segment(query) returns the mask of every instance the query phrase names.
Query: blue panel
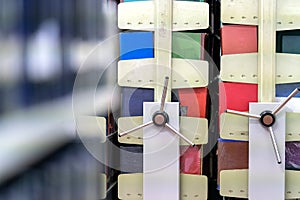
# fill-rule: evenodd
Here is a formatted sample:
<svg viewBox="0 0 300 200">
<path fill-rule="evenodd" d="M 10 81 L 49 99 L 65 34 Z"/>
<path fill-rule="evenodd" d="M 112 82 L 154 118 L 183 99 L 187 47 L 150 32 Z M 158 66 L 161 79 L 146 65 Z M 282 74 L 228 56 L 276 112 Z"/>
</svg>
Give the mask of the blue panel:
<svg viewBox="0 0 300 200">
<path fill-rule="evenodd" d="M 129 33 L 120 33 L 120 60 L 136 59 L 143 58 L 152 58 L 154 57 L 153 38 L 153 33 L 151 32 L 133 32 Z"/>
<path fill-rule="evenodd" d="M 300 87 L 300 83 L 291 83 L 289 84 L 277 84 L 276 87 L 276 96 L 279 97 L 287 97 L 295 88 Z M 300 97 L 300 93 L 299 92 L 296 96 L 296 97 Z"/>
<path fill-rule="evenodd" d="M 153 102 L 154 100 L 154 90 L 152 89 L 147 89 L 127 88 L 123 88 L 122 93 L 122 116 L 126 117 L 127 116 L 142 116 L 143 114 L 143 102 Z"/>
<path fill-rule="evenodd" d="M 247 142 L 247 141 L 233 140 L 226 139 L 218 138 L 218 142 Z"/>
<path fill-rule="evenodd" d="M 120 33 L 120 59 L 123 60 L 135 59 L 146 58 L 154 58 L 153 37 L 153 32 L 129 32 L 127 33 Z M 153 102 L 154 98 L 154 91 L 151 89 L 124 88 L 123 87 L 122 94 L 122 116 L 143 116 L 143 102 Z"/>
</svg>

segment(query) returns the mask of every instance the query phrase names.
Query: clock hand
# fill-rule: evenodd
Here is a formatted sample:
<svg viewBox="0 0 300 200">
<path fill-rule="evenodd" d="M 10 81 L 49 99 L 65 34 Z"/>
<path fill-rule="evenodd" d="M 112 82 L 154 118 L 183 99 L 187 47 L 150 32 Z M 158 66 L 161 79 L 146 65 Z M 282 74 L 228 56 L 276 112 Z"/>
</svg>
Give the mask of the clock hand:
<svg viewBox="0 0 300 200">
<path fill-rule="evenodd" d="M 281 157 L 279 153 L 278 146 L 276 142 L 275 137 L 273 130 L 273 129 L 272 127 L 268 127 L 268 129 L 270 133 L 271 138 L 274 149 L 275 154 L 277 159 L 278 164 L 281 164 Z"/>
<path fill-rule="evenodd" d="M 244 116 L 246 117 L 259 119 L 262 117 L 259 115 L 257 115 L 249 113 L 232 110 L 228 109 L 224 112 L 226 112 L 232 114 L 239 115 L 240 116 Z"/>
<path fill-rule="evenodd" d="M 296 88 L 282 103 L 272 111 L 272 114 L 276 114 L 277 113 L 289 102 L 291 98 L 295 96 L 300 90 L 300 87 Z"/>
<path fill-rule="evenodd" d="M 153 121 L 149 121 L 149 122 L 143 124 L 129 130 L 125 131 L 121 133 L 119 133 L 119 137 L 122 137 L 133 132 L 148 126 L 153 124 Z"/>
<path fill-rule="evenodd" d="M 160 108 L 160 112 L 163 112 L 164 111 L 164 107 L 167 93 L 167 89 L 168 85 L 169 77 L 165 77 L 164 87 L 162 95 Z"/>
<path fill-rule="evenodd" d="M 173 127 L 169 124 L 167 122 L 165 125 L 166 129 L 167 128 L 173 132 L 174 133 L 178 135 L 179 137 L 192 146 L 195 146 L 195 144 L 183 135 Z"/>
</svg>

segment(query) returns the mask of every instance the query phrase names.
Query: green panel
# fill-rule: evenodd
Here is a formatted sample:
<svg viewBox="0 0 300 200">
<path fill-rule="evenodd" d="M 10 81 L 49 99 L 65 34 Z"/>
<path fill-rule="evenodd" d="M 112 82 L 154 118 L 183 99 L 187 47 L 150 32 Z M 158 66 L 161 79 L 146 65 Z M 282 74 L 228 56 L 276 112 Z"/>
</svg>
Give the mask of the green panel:
<svg viewBox="0 0 300 200">
<path fill-rule="evenodd" d="M 200 46 L 201 42 L 201 33 L 187 33 L 175 32 L 173 33 L 172 44 L 172 57 L 175 58 L 194 59 L 198 59 L 198 61 L 201 57 L 201 50 Z"/>
</svg>

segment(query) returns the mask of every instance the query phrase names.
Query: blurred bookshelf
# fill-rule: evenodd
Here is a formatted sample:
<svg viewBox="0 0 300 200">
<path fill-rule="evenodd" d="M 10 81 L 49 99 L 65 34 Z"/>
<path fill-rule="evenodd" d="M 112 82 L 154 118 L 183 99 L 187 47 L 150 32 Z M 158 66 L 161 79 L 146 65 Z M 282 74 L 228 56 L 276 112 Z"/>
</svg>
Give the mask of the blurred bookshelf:
<svg viewBox="0 0 300 200">
<path fill-rule="evenodd" d="M 8 200 L 61 199 L 65 200 L 72 199 L 101 199 L 98 175 L 104 173 L 109 174 L 107 185 L 107 199 L 116 199 L 115 195 L 116 184 L 113 179 L 115 171 L 108 169 L 90 155 L 76 134 L 74 118 L 72 108 L 72 95 L 74 82 L 79 68 L 89 54 L 95 47 L 108 38 L 118 33 L 116 18 L 117 1 L 106 0 L 0 0 L 0 115 L 0 200 Z M 80 89 L 83 93 L 89 88 L 89 80 L 95 78 L 95 72 L 106 68 L 100 60 L 95 59 L 85 64 L 90 65 L 83 75 L 85 81 L 81 81 Z M 104 87 L 112 82 L 110 76 L 105 75 L 99 82 L 98 87 Z M 107 48 L 104 58 L 113 53 L 117 47 Z M 107 110 L 102 108 L 97 114 L 107 115 Z M 105 74 L 115 73 L 115 68 L 112 63 L 110 72 Z"/>
<path fill-rule="evenodd" d="M 42 0 L 0 0 L 0 64 L 1 68 L 0 79 L 0 91 L 1 95 L 0 114 L 9 111 L 52 100 L 71 93 L 76 74 L 80 65 L 88 54 L 95 46 L 108 37 L 117 33 L 116 20 L 116 6 L 117 2 L 104 0 L 54 0 L 50 1 Z"/>
</svg>

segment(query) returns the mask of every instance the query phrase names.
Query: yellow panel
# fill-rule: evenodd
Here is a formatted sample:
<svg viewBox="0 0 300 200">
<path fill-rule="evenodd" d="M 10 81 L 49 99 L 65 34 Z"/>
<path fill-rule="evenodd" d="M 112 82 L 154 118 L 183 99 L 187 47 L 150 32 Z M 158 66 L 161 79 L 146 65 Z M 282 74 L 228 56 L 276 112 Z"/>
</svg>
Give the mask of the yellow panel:
<svg viewBox="0 0 300 200">
<path fill-rule="evenodd" d="M 220 76 L 222 81 L 235 82 L 245 83 L 249 83 L 258 84 L 257 57 L 257 53 L 246 53 L 244 54 L 223 55 L 221 58 L 221 69 Z M 282 84 L 300 82 L 300 72 L 299 68 L 300 62 L 300 55 L 296 54 L 276 53 L 276 84 Z"/>
<path fill-rule="evenodd" d="M 184 117 L 180 117 L 180 132 L 194 143 L 197 145 L 204 144 L 206 144 L 208 140 L 208 123 L 207 119 L 203 118 Z M 123 117 L 119 118 L 118 123 L 119 133 L 133 128 L 138 126 L 142 124 L 143 118 L 139 116 L 137 117 Z M 142 129 L 139 130 L 125 136 L 121 137 L 118 138 L 118 139 L 120 143 L 133 144 L 138 144 L 142 145 L 143 143 L 143 134 Z M 187 143 L 181 139 L 180 142 L 181 145 L 187 145 Z"/>
<path fill-rule="evenodd" d="M 155 59 L 142 59 L 122 60 L 118 62 L 118 84 L 123 87 L 135 87 L 150 88 L 154 88 L 158 82 L 155 78 L 156 68 L 157 63 Z M 186 59 L 172 58 L 172 76 L 170 81 L 172 81 L 171 86 L 174 89 L 183 88 L 206 87 L 208 84 L 208 61 Z"/>
<path fill-rule="evenodd" d="M 173 4 L 173 31 L 205 29 L 209 27 L 209 7 L 207 3 L 202 2 L 174 1 Z M 146 1 L 144 2 L 134 2 L 120 3 L 118 6 L 118 27 L 121 29 L 144 30 L 154 31 L 154 3 L 151 1 Z"/>
<path fill-rule="evenodd" d="M 241 198 L 248 198 L 248 172 L 247 168 L 242 170 L 225 170 L 221 171 L 220 176 L 220 194 L 223 196 Z M 285 199 L 293 199 L 300 198 L 300 171 L 288 170 L 286 170 L 285 173 Z"/>
<path fill-rule="evenodd" d="M 207 176 L 197 175 L 181 174 L 180 176 L 181 186 L 181 190 L 180 199 L 183 200 L 206 200 L 207 198 L 207 190 L 208 186 L 207 183 Z M 127 200 L 134 200 L 143 199 L 143 174 L 141 173 L 137 173 L 135 174 L 125 174 L 119 175 L 118 180 L 118 195 L 120 199 Z"/>
</svg>

